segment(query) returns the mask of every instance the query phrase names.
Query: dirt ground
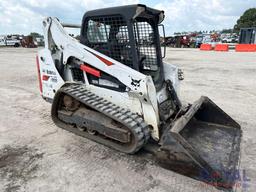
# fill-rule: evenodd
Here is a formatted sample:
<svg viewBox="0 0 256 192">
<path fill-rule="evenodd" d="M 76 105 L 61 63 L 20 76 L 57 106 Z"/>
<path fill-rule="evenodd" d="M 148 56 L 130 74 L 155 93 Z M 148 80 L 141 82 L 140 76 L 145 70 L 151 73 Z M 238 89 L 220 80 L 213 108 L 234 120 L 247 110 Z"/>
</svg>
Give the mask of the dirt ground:
<svg viewBox="0 0 256 192">
<path fill-rule="evenodd" d="M 9 48 L 0 48 L 0 103 L 1 107 L 0 114 L 0 191 L 6 192 L 21 191 L 33 192 L 38 191 L 48 192 L 53 191 L 75 191 L 118 192 L 123 191 L 134 192 L 155 191 L 160 192 L 217 191 L 217 189 L 160 167 L 151 160 L 147 160 L 145 156 L 140 154 L 133 156 L 122 154 L 88 140 L 81 138 L 63 130 L 58 129 L 53 123 L 50 117 L 50 109 L 51 105 L 42 100 L 39 94 L 35 57 L 37 49 Z M 242 125 L 243 133 L 241 167 L 240 178 L 244 186 L 237 186 L 239 191 L 256 191 L 256 166 L 255 162 L 256 156 L 256 110 L 254 106 L 256 102 L 256 53 L 216 52 L 204 52 L 194 49 L 168 49 L 166 61 L 177 65 L 184 70 L 185 78 L 181 86 L 181 99 L 192 102 L 202 95 L 208 96 L 230 115 Z"/>
</svg>

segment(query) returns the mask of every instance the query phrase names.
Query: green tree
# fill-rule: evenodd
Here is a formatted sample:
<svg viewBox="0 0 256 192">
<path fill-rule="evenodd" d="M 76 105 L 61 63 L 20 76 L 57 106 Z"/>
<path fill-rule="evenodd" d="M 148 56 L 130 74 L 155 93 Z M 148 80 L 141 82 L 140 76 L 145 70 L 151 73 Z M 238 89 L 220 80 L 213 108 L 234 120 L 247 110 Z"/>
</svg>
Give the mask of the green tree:
<svg viewBox="0 0 256 192">
<path fill-rule="evenodd" d="M 174 32 L 174 35 L 181 35 L 181 33 L 179 32 Z"/>
<path fill-rule="evenodd" d="M 31 32 L 30 35 L 30 37 L 31 35 L 34 39 L 39 37 L 40 38 L 44 37 L 40 34 L 35 32 Z"/>
<path fill-rule="evenodd" d="M 233 31 L 233 29 L 224 29 L 220 32 L 223 33 L 232 33 Z"/>
<path fill-rule="evenodd" d="M 256 8 L 251 8 L 247 10 L 246 10 L 242 16 L 238 19 L 236 25 L 234 26 L 234 30 L 237 31 L 238 31 L 242 28 L 252 27 L 256 27 Z"/>
</svg>

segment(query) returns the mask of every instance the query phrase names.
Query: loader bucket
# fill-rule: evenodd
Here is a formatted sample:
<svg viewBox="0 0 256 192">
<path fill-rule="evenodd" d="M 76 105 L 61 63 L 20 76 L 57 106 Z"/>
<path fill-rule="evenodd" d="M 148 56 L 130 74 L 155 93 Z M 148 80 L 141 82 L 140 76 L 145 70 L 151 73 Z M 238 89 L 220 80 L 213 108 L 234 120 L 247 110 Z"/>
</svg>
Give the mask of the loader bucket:
<svg viewBox="0 0 256 192">
<path fill-rule="evenodd" d="M 236 175 L 238 169 L 240 152 L 240 144 L 242 132 L 239 124 L 236 122 L 216 105 L 213 101 L 206 97 L 202 97 L 192 105 L 187 112 L 175 121 L 170 127 L 166 129 L 160 140 L 161 148 L 158 150 L 157 157 L 160 163 L 165 167 L 180 173 L 205 182 L 219 188 L 232 188 L 235 183 Z"/>
</svg>

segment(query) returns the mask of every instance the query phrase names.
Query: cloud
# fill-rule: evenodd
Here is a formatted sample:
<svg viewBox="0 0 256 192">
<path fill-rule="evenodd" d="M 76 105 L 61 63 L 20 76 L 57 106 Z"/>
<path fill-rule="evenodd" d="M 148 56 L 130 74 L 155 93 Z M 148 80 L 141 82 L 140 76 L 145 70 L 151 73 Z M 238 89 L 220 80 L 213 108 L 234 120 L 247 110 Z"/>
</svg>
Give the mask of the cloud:
<svg viewBox="0 0 256 192">
<path fill-rule="evenodd" d="M 17 33 L 28 34 L 32 31 L 34 31 L 42 33 L 42 21 L 44 17 L 51 16 L 58 17 L 62 22 L 76 23 L 76 24 L 80 23 L 83 15 L 88 10 L 101 8 L 121 5 L 138 3 L 138 0 L 120 0 L 122 1 L 114 0 L 57 0 L 42 0 L 44 1 L 36 0 L 0 0 L 0 34 L 12 34 Z"/>
<path fill-rule="evenodd" d="M 164 10 L 166 16 L 164 24 L 165 24 L 167 29 L 167 33 L 180 32 L 184 31 L 207 30 L 219 29 L 228 28 L 233 28 L 233 27 L 237 20 L 242 14 L 245 10 L 252 7 L 256 7 L 256 0 L 238 0 L 234 1 L 230 0 L 177 0 L 173 0 L 169 1 L 165 0 L 156 4 L 155 8 Z"/>
<path fill-rule="evenodd" d="M 39 25 L 38 26 L 38 21 L 42 19 L 42 15 L 36 13 L 32 10 L 27 8 L 24 6 L 20 4 L 10 0 L 11 1 L 2 0 L 0 3 L 1 12 L 0 13 L 0 33 L 4 34 L 11 33 L 21 33 L 24 31 L 38 31 Z M 32 24 L 36 24 L 37 25 L 32 25 Z"/>
<path fill-rule="evenodd" d="M 61 21 L 79 24 L 84 13 L 88 10 L 121 5 L 129 4 L 144 3 L 138 0 L 61 0 L 0 0 L 0 34 L 20 33 L 27 34 L 33 31 L 42 33 L 42 19 L 47 16 L 53 16 L 58 17 Z M 149 4 L 154 7 L 165 11 L 166 17 L 164 24 L 166 25 L 166 31 L 168 35 L 176 31 L 183 31 L 206 30 L 213 29 L 232 28 L 238 18 L 247 8 L 256 7 L 256 0 L 207 0 L 209 1 L 201 0 L 165 0 L 161 1 L 153 0 L 147 0 L 145 4 Z"/>
</svg>

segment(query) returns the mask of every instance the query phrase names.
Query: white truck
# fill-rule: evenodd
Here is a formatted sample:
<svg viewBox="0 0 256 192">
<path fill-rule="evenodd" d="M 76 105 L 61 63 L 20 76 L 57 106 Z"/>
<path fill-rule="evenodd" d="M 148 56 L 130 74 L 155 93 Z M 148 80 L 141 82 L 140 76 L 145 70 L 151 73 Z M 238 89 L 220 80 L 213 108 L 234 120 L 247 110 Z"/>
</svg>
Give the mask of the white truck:
<svg viewBox="0 0 256 192">
<path fill-rule="evenodd" d="M 0 36 L 0 46 L 10 46 L 17 47 L 21 46 L 21 43 L 19 39 L 15 36 L 9 36 L 11 37 L 5 36 Z"/>
</svg>

